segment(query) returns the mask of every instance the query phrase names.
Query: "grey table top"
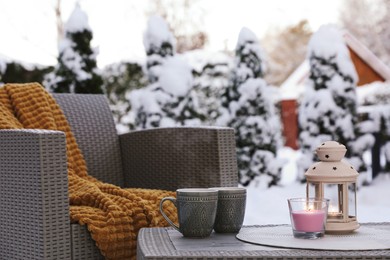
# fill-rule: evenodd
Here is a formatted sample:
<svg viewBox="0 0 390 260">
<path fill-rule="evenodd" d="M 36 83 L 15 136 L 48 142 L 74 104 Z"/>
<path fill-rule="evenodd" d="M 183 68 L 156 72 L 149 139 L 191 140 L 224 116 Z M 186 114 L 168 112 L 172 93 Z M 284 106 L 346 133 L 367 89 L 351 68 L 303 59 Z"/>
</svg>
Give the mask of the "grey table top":
<svg viewBox="0 0 390 260">
<path fill-rule="evenodd" d="M 144 228 L 140 230 L 138 237 L 137 260 L 148 259 L 224 259 L 319 259 L 390 259 L 390 250 L 344 251 L 290 249 L 257 245 L 239 241 L 234 234 L 219 234 L 213 233 L 209 238 L 185 238 L 178 232 L 171 228 Z M 387 229 L 390 227 L 390 222 L 388 223 L 367 223 L 362 225 L 368 227 L 382 225 Z M 261 228 L 266 226 L 252 226 L 242 228 Z"/>
</svg>

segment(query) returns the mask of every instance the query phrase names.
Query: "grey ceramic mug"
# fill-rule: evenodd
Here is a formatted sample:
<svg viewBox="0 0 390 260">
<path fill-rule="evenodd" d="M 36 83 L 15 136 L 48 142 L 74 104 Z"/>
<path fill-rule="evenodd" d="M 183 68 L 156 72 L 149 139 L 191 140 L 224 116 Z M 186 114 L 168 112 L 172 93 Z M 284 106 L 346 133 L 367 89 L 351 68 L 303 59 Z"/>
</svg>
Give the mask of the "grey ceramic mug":
<svg viewBox="0 0 390 260">
<path fill-rule="evenodd" d="M 163 198 L 160 203 L 160 211 L 169 224 L 181 233 L 185 237 L 208 237 L 212 232 L 217 211 L 218 191 L 213 189 L 193 188 L 189 188 L 187 189 L 178 189 L 176 192 L 177 198 L 169 197 Z M 179 224 L 178 226 L 170 220 L 163 210 L 163 203 L 166 201 L 171 201 L 177 207 Z"/>
<path fill-rule="evenodd" d="M 220 187 L 211 189 L 218 189 L 218 201 L 217 214 L 214 226 L 214 230 L 218 233 L 238 233 L 241 228 L 243 224 L 245 214 L 246 202 L 246 189 L 238 187 Z"/>
</svg>

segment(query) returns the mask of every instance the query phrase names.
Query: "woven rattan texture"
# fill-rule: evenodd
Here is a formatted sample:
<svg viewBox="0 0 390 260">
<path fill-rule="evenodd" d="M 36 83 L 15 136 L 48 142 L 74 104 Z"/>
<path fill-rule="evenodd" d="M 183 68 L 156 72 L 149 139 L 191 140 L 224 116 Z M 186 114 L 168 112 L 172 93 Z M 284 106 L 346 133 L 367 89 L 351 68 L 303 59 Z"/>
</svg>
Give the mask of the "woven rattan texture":
<svg viewBox="0 0 390 260">
<path fill-rule="evenodd" d="M 92 239 L 90 234 L 86 227 L 87 226 L 82 226 L 78 224 L 71 224 L 72 249 L 72 260 L 79 260 L 92 259 L 97 260 L 104 259 L 99 250 Z"/>
<path fill-rule="evenodd" d="M 217 129 L 218 135 L 217 133 L 218 139 L 219 167 L 220 187 L 224 187 L 237 186 L 238 182 L 238 174 L 236 154 L 236 144 L 234 136 L 234 129 Z"/>
<path fill-rule="evenodd" d="M 53 94 L 56 100 L 64 112 L 74 134 L 78 145 L 82 152 L 87 164 L 88 169 L 88 173 L 102 181 L 117 185 L 123 187 L 123 179 L 121 158 L 120 153 L 119 140 L 116 131 L 114 121 L 105 96 L 103 95 L 81 94 Z"/>
<path fill-rule="evenodd" d="M 62 132 L 39 130 L 0 130 L 0 207 L 1 211 L 0 218 L 1 225 L 0 236 L 0 259 L 70 259 L 69 211 L 68 198 L 67 165 L 65 147 L 65 137 Z"/>
<path fill-rule="evenodd" d="M 191 128 L 182 127 L 178 128 L 163 128 L 132 132 L 121 136 L 122 160 L 124 164 L 125 176 L 125 185 L 129 187 L 136 187 L 175 190 L 179 188 L 198 187 L 227 186 L 237 186 L 237 168 L 235 151 L 234 130 L 229 128 Z"/>
<path fill-rule="evenodd" d="M 239 250 L 241 241 L 237 241 L 237 250 L 232 250 L 232 247 L 227 250 L 216 250 L 200 248 L 198 250 L 184 251 L 176 250 L 168 235 L 167 230 L 173 228 L 145 228 L 140 231 L 138 239 L 138 245 L 137 260 L 178 259 L 189 259 L 194 260 L 198 259 L 211 260 L 233 259 L 238 260 L 242 259 L 251 260 L 270 259 L 277 260 L 282 259 L 287 260 L 316 259 L 329 260 L 376 259 L 390 259 L 390 250 L 355 251 L 331 251 L 311 250 L 289 249 L 281 249 L 269 248 L 269 250 L 259 246 L 260 250 Z M 381 225 L 388 226 L 390 223 L 380 223 L 376 224 L 366 224 L 369 225 Z M 197 246 L 197 241 L 191 240 L 193 249 Z"/>
<path fill-rule="evenodd" d="M 2 209 L 0 239 L 0 259 L 100 259 L 101 255 L 85 227 L 69 223 L 67 168 L 64 135 L 59 132 L 36 130 L 0 130 L 0 205 Z M 158 162 L 162 164 L 170 180 L 155 176 L 143 177 L 149 164 L 139 164 L 133 176 L 138 176 L 138 187 L 161 189 L 166 180 L 170 185 L 168 189 L 174 190 L 180 187 L 209 186 L 237 186 L 237 170 L 235 152 L 234 134 L 232 129 L 198 129 L 190 131 L 179 129 L 162 134 L 156 130 L 150 135 L 151 141 L 146 141 L 150 154 L 146 153 L 142 156 L 162 157 Z M 118 139 L 110 110 L 105 97 L 101 95 L 87 95 L 55 94 L 55 98 L 65 113 L 85 157 L 91 174 L 103 181 L 123 185 L 122 170 Z M 134 154 L 143 147 L 144 139 L 130 138 L 126 135 L 124 144 L 121 143 L 123 158 L 132 157 L 124 153 Z M 162 147 L 157 153 L 153 145 L 156 139 L 164 139 L 168 136 L 174 139 L 182 139 L 175 143 L 167 139 L 165 143 L 160 140 Z M 170 151 L 177 144 L 185 149 L 174 152 L 174 160 Z M 194 140 L 199 138 L 203 141 L 194 146 L 194 154 L 193 150 Z M 191 165 L 190 170 L 183 170 L 187 161 Z M 181 170 L 169 171 L 177 164 Z M 154 165 L 154 169 L 159 169 L 160 165 Z M 206 156 L 196 155 L 203 152 Z M 137 145 L 133 145 L 134 140 Z"/>
</svg>

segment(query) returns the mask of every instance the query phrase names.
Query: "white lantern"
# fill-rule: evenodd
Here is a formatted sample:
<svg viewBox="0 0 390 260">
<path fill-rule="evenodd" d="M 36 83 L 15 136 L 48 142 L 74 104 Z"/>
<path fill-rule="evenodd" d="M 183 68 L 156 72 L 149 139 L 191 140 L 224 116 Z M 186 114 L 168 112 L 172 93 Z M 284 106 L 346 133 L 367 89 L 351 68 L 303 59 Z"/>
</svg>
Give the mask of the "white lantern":
<svg viewBox="0 0 390 260">
<path fill-rule="evenodd" d="M 323 143 L 316 149 L 316 153 L 320 160 L 309 168 L 305 174 L 307 182 L 307 186 L 306 193 L 308 198 L 313 197 L 321 199 L 325 198 L 329 200 L 327 220 L 325 229 L 327 233 L 348 233 L 360 228 L 357 219 L 356 184 L 358 173 L 348 162 L 342 160 L 347 150 L 345 146 L 335 141 L 328 141 Z"/>
</svg>

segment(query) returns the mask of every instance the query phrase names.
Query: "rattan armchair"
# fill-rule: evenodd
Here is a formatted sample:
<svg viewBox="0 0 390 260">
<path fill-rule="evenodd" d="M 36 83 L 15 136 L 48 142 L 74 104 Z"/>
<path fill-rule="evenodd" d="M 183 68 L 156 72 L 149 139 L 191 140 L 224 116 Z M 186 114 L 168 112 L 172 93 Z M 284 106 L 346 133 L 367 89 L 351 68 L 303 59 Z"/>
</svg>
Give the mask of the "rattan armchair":
<svg viewBox="0 0 390 260">
<path fill-rule="evenodd" d="M 185 187 L 237 186 L 237 170 L 235 150 L 234 131 L 229 128 L 165 128 L 137 131 L 117 136 L 114 123 L 106 98 L 102 95 L 56 94 L 55 98 L 63 110 L 72 128 L 74 134 L 87 163 L 89 174 L 103 181 L 125 187 L 136 187 L 174 190 Z M 62 132 L 42 130 L 0 130 L 0 259 L 103 259 L 85 227 L 75 223 L 70 223 L 69 216 L 67 170 L 65 136 Z"/>
</svg>

